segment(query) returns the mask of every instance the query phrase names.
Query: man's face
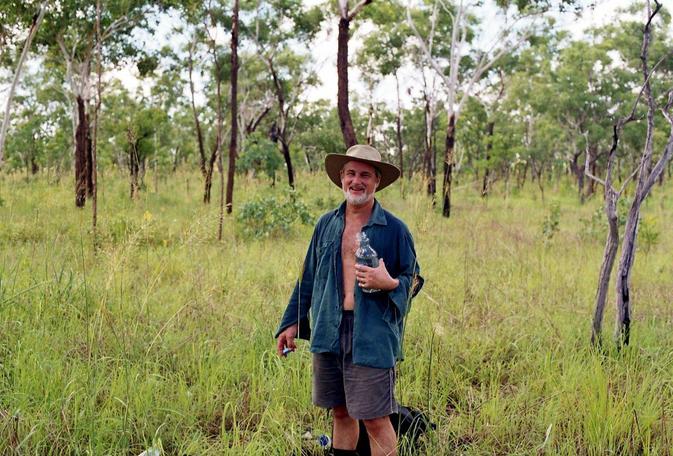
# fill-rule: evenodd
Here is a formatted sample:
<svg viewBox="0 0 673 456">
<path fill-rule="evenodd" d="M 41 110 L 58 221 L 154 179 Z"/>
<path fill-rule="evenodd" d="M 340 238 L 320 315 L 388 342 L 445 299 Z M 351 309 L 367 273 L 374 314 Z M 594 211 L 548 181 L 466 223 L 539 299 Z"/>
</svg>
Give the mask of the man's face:
<svg viewBox="0 0 673 456">
<path fill-rule="evenodd" d="M 376 169 L 372 166 L 358 161 L 348 161 L 341 170 L 341 182 L 344 195 L 348 203 L 352 205 L 359 206 L 365 205 L 373 199 L 375 191 L 379 184 L 380 179 L 376 173 Z"/>
</svg>

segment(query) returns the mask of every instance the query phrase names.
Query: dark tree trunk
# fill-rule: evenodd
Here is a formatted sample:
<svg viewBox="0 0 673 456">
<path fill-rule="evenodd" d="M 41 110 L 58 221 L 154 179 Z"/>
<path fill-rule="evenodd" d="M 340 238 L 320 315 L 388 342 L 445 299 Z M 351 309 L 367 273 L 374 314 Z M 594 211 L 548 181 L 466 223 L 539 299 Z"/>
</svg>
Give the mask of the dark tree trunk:
<svg viewBox="0 0 673 456">
<path fill-rule="evenodd" d="M 37 174 L 39 171 L 39 166 L 37 162 L 34 154 L 32 154 L 30 160 L 30 172 L 33 176 Z"/>
<path fill-rule="evenodd" d="M 288 183 L 293 190 L 295 188 L 294 183 L 294 176 L 292 164 L 290 155 L 290 151 L 289 144 L 288 145 L 282 136 L 280 141 L 282 153 L 285 160 L 287 169 L 288 177 Z"/>
<path fill-rule="evenodd" d="M 494 122 L 490 121 L 487 125 L 487 132 L 488 140 L 486 148 L 486 166 L 483 178 L 481 196 L 486 197 L 489 192 L 489 173 L 490 175 L 489 166 L 490 155 L 492 148 L 493 144 Z"/>
<path fill-rule="evenodd" d="M 456 118 L 454 113 L 451 113 L 449 117 L 446 134 L 444 164 L 443 191 L 443 204 L 442 213 L 444 217 L 450 217 L 451 203 L 450 204 L 453 163 L 453 157 L 455 142 L 455 122 Z"/>
<path fill-rule="evenodd" d="M 91 145 L 89 137 L 89 131 L 88 118 L 84 101 L 79 95 L 76 99 L 77 104 L 78 122 L 75 138 L 75 179 L 76 207 L 84 207 L 91 179 L 89 170 L 91 157 Z"/>
<path fill-rule="evenodd" d="M 129 158 L 128 162 L 130 181 L 130 197 L 133 201 L 138 195 L 139 191 L 139 159 L 137 149 L 138 141 L 133 132 L 129 128 L 127 131 L 127 139 L 129 151 L 128 154 Z"/>
<path fill-rule="evenodd" d="M 275 121 L 272 125 L 270 132 L 270 137 L 273 142 L 280 142 L 281 146 L 281 152 L 285 161 L 288 174 L 288 182 L 291 188 L 294 189 L 294 176 L 292 162 L 290 152 L 290 143 L 287 130 L 289 108 L 285 106 L 285 94 L 283 85 L 274 67 L 272 60 L 267 60 L 272 76 L 274 83 L 280 118 L 280 127 Z"/>
<path fill-rule="evenodd" d="M 207 163 L 204 187 L 203 203 L 209 204 L 211 200 L 212 178 L 214 170 L 215 163 L 217 156 L 219 138 L 216 138 L 215 144 L 213 146 L 210 157 Z"/>
<path fill-rule="evenodd" d="M 596 176 L 596 172 L 598 156 L 598 145 L 593 144 L 588 147 L 588 157 L 590 164 L 590 171 L 593 176 Z M 585 198 L 591 197 L 595 191 L 595 183 L 593 179 L 589 179 L 587 185 L 585 196 Z"/>
<path fill-rule="evenodd" d="M 436 192 L 436 173 L 435 152 L 434 129 L 435 122 L 432 116 L 429 96 L 425 95 L 424 120 L 424 150 L 423 165 L 425 177 L 427 184 L 427 194 L 434 199 Z"/>
<path fill-rule="evenodd" d="M 193 72 L 193 58 L 192 49 L 190 46 L 188 57 L 188 65 L 189 83 L 191 99 L 191 105 L 195 126 L 199 156 L 199 163 L 201 172 L 203 177 L 207 178 L 205 149 L 203 135 L 198 112 L 195 103 L 195 92 L 192 74 Z"/>
<path fill-rule="evenodd" d="M 237 122 L 238 111 L 237 96 L 238 74 L 239 66 L 237 53 L 239 28 L 238 20 L 239 10 L 239 0 L 234 0 L 232 31 L 231 42 L 231 131 L 229 149 L 229 159 L 226 196 L 226 209 L 227 213 L 231 213 L 233 208 L 233 195 L 235 171 L 235 163 L 237 155 L 238 121 Z M 219 239 L 222 240 L 222 218 L 220 218 Z"/>
<path fill-rule="evenodd" d="M 355 134 L 349 109 L 348 76 L 348 51 L 349 29 L 349 19 L 341 17 L 339 22 L 338 41 L 337 64 L 338 85 L 337 96 L 338 113 L 342 132 L 345 144 L 347 148 L 357 144 L 357 139 Z"/>
</svg>

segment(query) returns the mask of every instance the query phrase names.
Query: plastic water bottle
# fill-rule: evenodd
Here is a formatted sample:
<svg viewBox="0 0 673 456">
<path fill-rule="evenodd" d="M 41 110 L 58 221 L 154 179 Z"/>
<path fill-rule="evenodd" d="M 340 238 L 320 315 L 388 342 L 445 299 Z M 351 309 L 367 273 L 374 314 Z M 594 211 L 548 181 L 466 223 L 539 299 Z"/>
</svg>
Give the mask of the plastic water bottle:
<svg viewBox="0 0 673 456">
<path fill-rule="evenodd" d="M 356 262 L 363 265 L 374 268 L 378 267 L 379 261 L 376 251 L 371 247 L 370 242 L 367 236 L 364 232 L 360 232 L 357 236 L 359 243 L 359 247 L 356 251 Z M 382 291 L 379 289 L 372 289 L 361 287 L 362 291 L 366 293 L 372 293 Z"/>
</svg>

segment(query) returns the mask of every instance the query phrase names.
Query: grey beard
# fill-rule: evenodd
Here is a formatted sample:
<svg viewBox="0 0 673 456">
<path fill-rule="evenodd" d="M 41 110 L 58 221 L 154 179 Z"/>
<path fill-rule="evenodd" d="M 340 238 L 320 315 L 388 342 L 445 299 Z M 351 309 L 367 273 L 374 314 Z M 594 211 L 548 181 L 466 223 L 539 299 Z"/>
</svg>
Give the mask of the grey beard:
<svg viewBox="0 0 673 456">
<path fill-rule="evenodd" d="M 373 193 L 365 193 L 360 196 L 354 196 L 350 194 L 351 193 L 347 190 L 343 192 L 344 196 L 348 203 L 352 205 L 359 206 L 363 205 L 368 202 L 371 197 L 373 197 Z"/>
</svg>

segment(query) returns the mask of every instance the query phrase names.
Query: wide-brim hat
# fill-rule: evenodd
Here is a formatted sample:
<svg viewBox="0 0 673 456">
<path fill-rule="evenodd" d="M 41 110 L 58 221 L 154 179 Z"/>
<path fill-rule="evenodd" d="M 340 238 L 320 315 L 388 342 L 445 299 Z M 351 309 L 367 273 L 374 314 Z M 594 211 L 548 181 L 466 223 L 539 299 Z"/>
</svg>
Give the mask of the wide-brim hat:
<svg viewBox="0 0 673 456">
<path fill-rule="evenodd" d="M 329 177 L 334 184 L 341 188 L 341 178 L 340 174 L 341 170 L 346 163 L 354 160 L 368 164 L 376 168 L 380 173 L 380 182 L 376 190 L 379 191 L 391 184 L 400 177 L 400 171 L 396 166 L 382 161 L 380 152 L 373 147 L 366 145 L 354 145 L 349 148 L 345 154 L 328 154 L 325 158 L 325 168 Z"/>
</svg>

